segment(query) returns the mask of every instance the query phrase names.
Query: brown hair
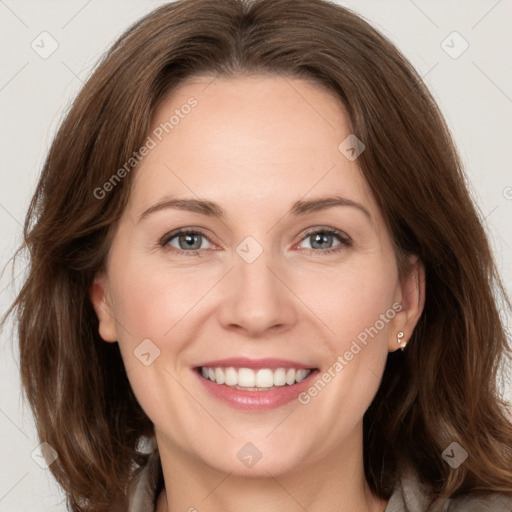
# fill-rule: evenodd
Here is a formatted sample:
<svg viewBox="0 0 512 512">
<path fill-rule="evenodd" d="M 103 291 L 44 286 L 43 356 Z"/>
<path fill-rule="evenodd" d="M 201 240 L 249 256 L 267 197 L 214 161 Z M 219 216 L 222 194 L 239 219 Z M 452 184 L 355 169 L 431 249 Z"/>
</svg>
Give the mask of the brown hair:
<svg viewBox="0 0 512 512">
<path fill-rule="evenodd" d="M 364 418 L 364 461 L 367 481 L 375 495 L 388 499 L 399 475 L 411 465 L 435 498 L 477 491 L 499 491 L 512 495 L 512 426 L 496 384 L 497 370 L 511 352 L 497 306 L 511 307 L 498 275 L 481 222 L 470 197 L 458 157 L 445 122 L 420 77 L 393 44 L 352 11 L 325 0 L 221 0 L 184 0 L 161 6 L 128 29 L 107 52 L 75 100 L 53 141 L 26 218 L 23 249 L 29 249 L 30 272 L 11 310 L 17 314 L 23 388 L 35 415 L 39 437 L 57 450 L 59 457 L 49 468 L 66 492 L 72 511 L 101 511 L 123 496 L 134 469 L 147 461 L 137 447 L 142 435 L 152 436 L 153 427 L 130 388 L 117 344 L 106 343 L 99 337 L 97 320 L 88 295 L 94 275 L 103 267 L 115 225 L 126 205 L 133 173 L 129 172 L 100 200 L 94 192 L 112 177 L 145 142 L 156 105 L 184 79 L 199 74 L 238 76 L 248 73 L 270 73 L 310 80 L 336 94 L 346 108 L 352 132 L 367 146 L 357 161 L 377 200 L 400 254 L 418 254 L 426 268 L 426 298 L 424 311 L 405 351 L 390 354 L 380 388 Z M 469 453 L 469 458 L 456 470 L 449 468 L 440 455 L 455 440 Z"/>
</svg>

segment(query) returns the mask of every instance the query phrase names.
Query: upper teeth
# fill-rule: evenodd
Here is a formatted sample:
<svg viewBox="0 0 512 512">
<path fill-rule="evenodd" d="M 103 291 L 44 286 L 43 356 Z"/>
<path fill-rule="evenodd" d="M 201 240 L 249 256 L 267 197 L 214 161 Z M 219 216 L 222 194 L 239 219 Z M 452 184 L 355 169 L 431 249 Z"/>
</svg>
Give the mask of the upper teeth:
<svg viewBox="0 0 512 512">
<path fill-rule="evenodd" d="M 276 386 L 292 385 L 305 379 L 311 372 L 311 370 L 303 369 L 286 368 L 270 369 L 263 369 L 255 370 L 247 368 L 235 368 L 231 367 L 225 368 L 217 367 L 213 368 L 209 367 L 201 367 L 201 372 L 203 377 L 219 384 L 225 384 L 229 386 L 237 386 L 247 388 L 269 388 Z"/>
</svg>

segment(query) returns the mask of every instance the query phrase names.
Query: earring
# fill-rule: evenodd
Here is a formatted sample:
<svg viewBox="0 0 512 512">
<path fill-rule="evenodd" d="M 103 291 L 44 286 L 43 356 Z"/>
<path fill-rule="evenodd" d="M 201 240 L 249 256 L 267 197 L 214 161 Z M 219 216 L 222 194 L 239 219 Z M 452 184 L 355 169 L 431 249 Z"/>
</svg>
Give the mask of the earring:
<svg viewBox="0 0 512 512">
<path fill-rule="evenodd" d="M 398 337 L 397 341 L 400 346 L 400 349 L 403 351 L 405 349 L 406 345 L 406 343 L 403 343 L 402 345 L 402 340 L 404 336 L 404 334 L 401 330 L 399 333 L 398 331 L 397 337 Z"/>
</svg>

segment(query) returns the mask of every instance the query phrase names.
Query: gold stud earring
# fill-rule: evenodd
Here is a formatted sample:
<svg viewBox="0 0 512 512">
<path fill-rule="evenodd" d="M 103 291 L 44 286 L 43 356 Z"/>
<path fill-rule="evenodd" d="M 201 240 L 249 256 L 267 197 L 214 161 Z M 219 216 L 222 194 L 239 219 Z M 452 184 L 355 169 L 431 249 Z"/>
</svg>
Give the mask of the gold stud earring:
<svg viewBox="0 0 512 512">
<path fill-rule="evenodd" d="M 400 346 L 400 349 L 403 351 L 405 349 L 406 345 L 406 343 L 402 343 L 403 341 L 404 334 L 401 330 L 399 333 L 398 331 L 397 337 L 398 337 L 397 341 Z"/>
</svg>

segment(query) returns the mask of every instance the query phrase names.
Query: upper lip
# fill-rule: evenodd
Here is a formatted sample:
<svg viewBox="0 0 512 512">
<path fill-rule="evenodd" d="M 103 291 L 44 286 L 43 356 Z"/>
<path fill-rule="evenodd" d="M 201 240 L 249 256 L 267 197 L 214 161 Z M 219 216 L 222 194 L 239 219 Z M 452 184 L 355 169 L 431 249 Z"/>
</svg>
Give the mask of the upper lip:
<svg viewBox="0 0 512 512">
<path fill-rule="evenodd" d="M 236 357 L 204 362 L 196 366 L 199 367 L 230 367 L 241 368 L 262 369 L 266 368 L 270 369 L 285 368 L 308 369 L 314 369 L 315 367 L 295 361 L 283 359 L 273 358 L 252 359 L 243 357 Z"/>
</svg>

